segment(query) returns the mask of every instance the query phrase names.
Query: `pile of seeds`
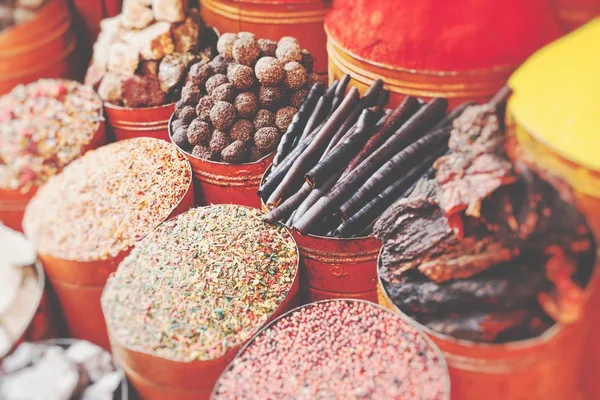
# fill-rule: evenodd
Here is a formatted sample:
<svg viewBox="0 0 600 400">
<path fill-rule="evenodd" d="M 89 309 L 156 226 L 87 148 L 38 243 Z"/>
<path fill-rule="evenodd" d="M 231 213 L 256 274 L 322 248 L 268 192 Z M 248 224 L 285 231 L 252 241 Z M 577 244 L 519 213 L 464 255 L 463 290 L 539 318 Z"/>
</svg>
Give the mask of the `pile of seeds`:
<svg viewBox="0 0 600 400">
<path fill-rule="evenodd" d="M 290 234 L 283 227 L 264 224 L 259 210 L 233 205 L 220 205 L 193 209 L 164 224 L 137 245 L 131 254 L 120 265 L 115 276 L 109 279 L 102 297 L 103 311 L 113 337 L 128 347 L 178 361 L 207 360 L 218 358 L 247 341 L 273 314 L 288 295 L 297 272 L 297 248 Z"/>
<path fill-rule="evenodd" d="M 319 79 L 312 72 L 313 58 L 309 52 L 301 48 L 297 40 L 291 37 L 284 37 L 277 43 L 267 39 L 256 39 L 252 32 L 224 33 L 217 42 L 218 56 L 206 64 L 198 64 L 190 69 L 188 82 L 182 90 L 181 99 L 176 105 L 175 118 L 172 124 L 173 140 L 180 148 L 198 158 L 235 164 L 256 161 L 275 150 L 282 134 L 286 131 L 298 109 L 307 97 L 309 87 Z"/>
<path fill-rule="evenodd" d="M 217 35 L 212 29 L 206 27 L 197 9 L 188 9 L 184 0 L 128 0 L 123 3 L 123 12 L 118 16 L 100 21 L 101 31 L 94 46 L 92 62 L 86 74 L 85 83 L 95 88 L 103 100 L 113 104 L 136 108 L 157 106 L 173 102 L 179 98 L 187 71 L 194 64 L 202 61 L 207 62 L 215 56 Z"/>
<path fill-rule="evenodd" d="M 127 249 L 167 218 L 183 197 L 189 187 L 191 179 L 191 169 L 186 159 L 171 145 L 161 140 L 149 138 L 137 138 L 112 144 L 90 152 L 67 167 L 61 174 L 50 179 L 36 194 L 28 206 L 24 220 L 24 230 L 39 253 L 69 260 L 86 261 L 104 259 L 115 256 L 120 252 Z"/>
<path fill-rule="evenodd" d="M 10 190 L 20 189 L 26 191 L 33 186 L 41 185 L 51 176 L 57 174 L 69 163 L 81 155 L 92 140 L 102 121 L 102 103 L 94 91 L 74 81 L 58 80 L 41 80 L 28 85 L 19 85 L 10 92 L 0 98 L 0 188 Z"/>
<path fill-rule="evenodd" d="M 310 304 L 289 314 L 258 335 L 220 378 L 215 389 L 215 399 L 372 399 L 442 399 L 448 397 L 448 374 L 441 357 L 416 329 L 412 328 L 397 316 L 370 303 L 346 300 L 336 300 Z"/>
</svg>

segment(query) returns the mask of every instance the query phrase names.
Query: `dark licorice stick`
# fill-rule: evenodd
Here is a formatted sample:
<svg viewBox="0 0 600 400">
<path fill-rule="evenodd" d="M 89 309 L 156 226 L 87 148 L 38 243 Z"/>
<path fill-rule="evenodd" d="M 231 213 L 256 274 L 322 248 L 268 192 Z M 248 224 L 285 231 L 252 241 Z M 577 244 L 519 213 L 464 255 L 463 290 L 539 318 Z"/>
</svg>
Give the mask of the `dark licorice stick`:
<svg viewBox="0 0 600 400">
<path fill-rule="evenodd" d="M 351 78 L 349 74 L 345 74 L 340 80 L 335 91 L 335 97 L 342 98 L 345 96 L 346 89 L 349 83 Z"/>
<path fill-rule="evenodd" d="M 497 109 L 504 103 L 506 102 L 512 93 L 512 89 L 506 85 L 505 84 L 490 100 L 488 104 Z"/>
<path fill-rule="evenodd" d="M 332 104 L 337 86 L 338 86 L 339 82 L 335 81 L 327 90 L 323 96 L 318 100 L 316 105 L 306 124 L 302 133 L 299 140 L 301 141 L 305 139 L 323 120 L 330 112 L 332 108 Z"/>
<path fill-rule="evenodd" d="M 273 223 L 289 217 L 294 210 L 304 201 L 309 194 L 311 190 L 310 185 L 304 184 L 300 190 L 291 196 L 275 208 L 268 213 L 265 217 L 265 221 L 269 223 Z"/>
<path fill-rule="evenodd" d="M 329 193 L 320 199 L 294 223 L 294 228 L 304 234 L 317 221 L 345 201 L 350 192 L 362 184 L 378 169 L 387 162 L 415 137 L 427 131 L 442 118 L 448 104 L 447 99 L 437 98 L 430 101 L 415 114 L 380 147 L 357 166 L 353 173 L 347 174 L 338 181 Z"/>
<path fill-rule="evenodd" d="M 415 98 L 411 96 L 407 96 L 398 107 L 396 107 L 388 117 L 382 128 L 373 135 L 367 142 L 361 151 L 355 156 L 346 169 L 344 175 L 348 173 L 361 163 L 365 159 L 391 135 L 396 130 L 406 122 L 421 106 L 419 101 Z"/>
<path fill-rule="evenodd" d="M 288 227 L 292 225 L 294 218 L 297 212 L 297 210 L 294 210 L 289 217 L 286 222 L 285 225 Z"/>
<path fill-rule="evenodd" d="M 342 175 L 342 171 L 340 170 L 332 175 L 329 179 L 318 188 L 313 189 L 308 196 L 297 209 L 291 224 L 287 226 L 291 227 L 312 205 L 313 205 L 326 193 L 334 186 Z"/>
<path fill-rule="evenodd" d="M 269 198 L 267 204 L 276 204 L 291 187 L 304 176 L 310 166 L 311 159 L 319 158 L 325 149 L 326 145 L 350 111 L 358 102 L 360 97 L 357 89 L 353 87 L 348 93 L 341 105 L 327 121 L 323 127 L 310 142 L 309 146 L 305 149 L 291 167 L 282 181 Z"/>
<path fill-rule="evenodd" d="M 449 138 L 451 128 L 448 126 L 429 133 L 420 139 L 410 145 L 393 157 L 376 171 L 355 193 L 340 206 L 340 213 L 344 218 L 348 218 L 366 204 L 372 198 L 372 194 L 377 192 L 384 185 L 392 179 L 397 172 L 413 167 L 419 160 L 431 153 L 431 150 L 446 144 Z"/>
<path fill-rule="evenodd" d="M 294 116 L 292 121 L 279 143 L 275 157 L 273 161 L 273 165 L 276 166 L 284 159 L 291 149 L 296 139 L 301 133 L 316 104 L 321 96 L 323 95 L 324 89 L 322 83 L 317 83 L 312 86 L 306 99 L 302 104 L 298 111 Z"/>
<path fill-rule="evenodd" d="M 349 161 L 360 149 L 364 144 L 368 138 L 372 128 L 382 113 L 379 109 L 374 110 L 367 108 L 361 114 L 356 125 L 354 132 L 350 133 L 344 137 L 340 143 L 322 160 L 304 175 L 306 180 L 312 187 L 317 187 L 324 182 L 333 170 L 343 169 L 343 165 Z"/>
</svg>

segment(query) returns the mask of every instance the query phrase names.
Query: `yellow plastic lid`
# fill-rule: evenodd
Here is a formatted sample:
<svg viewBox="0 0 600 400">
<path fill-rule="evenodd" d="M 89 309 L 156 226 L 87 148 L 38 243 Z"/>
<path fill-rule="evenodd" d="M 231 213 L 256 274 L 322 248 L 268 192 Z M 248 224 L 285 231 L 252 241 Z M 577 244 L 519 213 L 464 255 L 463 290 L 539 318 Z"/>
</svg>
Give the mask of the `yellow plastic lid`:
<svg viewBox="0 0 600 400">
<path fill-rule="evenodd" d="M 509 111 L 518 123 L 543 143 L 564 158 L 593 170 L 600 171 L 600 17 L 572 33 L 544 47 L 528 59 L 510 78 L 509 85 L 514 91 L 509 103 Z"/>
</svg>

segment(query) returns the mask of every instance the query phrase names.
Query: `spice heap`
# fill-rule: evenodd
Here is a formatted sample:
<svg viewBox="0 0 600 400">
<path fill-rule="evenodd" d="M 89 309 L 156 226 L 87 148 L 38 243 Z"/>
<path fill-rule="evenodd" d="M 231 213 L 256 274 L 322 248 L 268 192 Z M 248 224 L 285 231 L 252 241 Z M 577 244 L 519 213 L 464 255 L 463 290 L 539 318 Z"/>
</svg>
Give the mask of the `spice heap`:
<svg viewBox="0 0 600 400">
<path fill-rule="evenodd" d="M 218 382 L 214 392 L 214 399 L 249 399 L 253 398 L 272 399 L 440 399 L 448 397 L 449 377 L 441 357 L 418 331 L 390 312 L 370 303 L 345 300 L 338 300 L 309 304 L 288 314 L 259 334 L 234 361 Z"/>
<path fill-rule="evenodd" d="M 34 19 L 37 11 L 45 2 L 45 0 L 3 0 L 0 4 L 0 31 L 1 31 L 12 26 L 28 22 Z"/>
<path fill-rule="evenodd" d="M 21 344 L 13 354 L 2 361 L 2 369 L 5 374 L 0 385 L 0 397 L 4 400 L 70 399 L 74 400 L 103 399 L 113 399 L 124 378 L 122 372 L 117 371 L 113 365 L 111 355 L 100 347 L 85 341 L 65 339 L 59 339 L 55 341 Z"/>
<path fill-rule="evenodd" d="M 138 138 L 118 142 L 90 152 L 64 169 L 63 173 L 50 179 L 38 192 L 27 207 L 23 224 L 26 234 L 35 246 L 38 253 L 68 260 L 86 261 L 106 259 L 112 257 L 129 248 L 170 215 L 190 186 L 191 170 L 188 162 L 174 147 L 164 141 L 148 138 Z"/>
<path fill-rule="evenodd" d="M 102 103 L 94 91 L 74 81 L 60 80 L 41 80 L 27 85 L 19 85 L 10 92 L 0 98 L 0 189 L 26 191 L 35 186 L 42 185 L 49 177 L 58 173 L 68 164 L 87 150 L 103 119 L 102 112 Z"/>
<path fill-rule="evenodd" d="M 242 32 L 237 34 L 227 33 L 220 37 L 217 44 L 219 55 L 210 62 L 190 69 L 189 79 L 176 106 L 174 120 L 171 127 L 173 141 L 182 149 L 198 158 L 235 164 L 257 161 L 277 148 L 281 135 L 285 133 L 299 107 L 306 98 L 310 86 L 319 79 L 312 72 L 313 59 L 311 54 L 300 46 L 296 38 L 284 37 L 277 43 L 267 39 L 256 39 L 252 33 Z"/>
<path fill-rule="evenodd" d="M 489 105 L 469 107 L 455 120 L 449 143 L 449 152 L 434 163 L 435 175 L 433 179 L 423 179 L 407 198 L 399 200 L 376 223 L 374 233 L 384 243 L 379 274 L 390 298 L 401 310 L 438 333 L 479 342 L 506 342 L 539 336 L 555 322 L 571 323 L 580 318 L 583 305 L 583 289 L 589 280 L 594 264 L 594 242 L 584 218 L 567 199 L 570 193 L 561 192 L 535 172 L 518 163 L 512 165 L 505 152 L 505 138 L 496 109 Z"/>
<path fill-rule="evenodd" d="M 302 233 L 341 237 L 364 236 L 370 234 L 373 222 L 417 181 L 431 166 L 435 158 L 446 151 L 451 122 L 458 110 L 444 117 L 448 102 L 438 97 L 425 105 L 414 97 L 408 97 L 394 110 L 384 111 L 382 107 L 387 98 L 387 92 L 383 91 L 381 81 L 375 81 L 362 100 L 354 87 L 344 96 L 349 77 L 345 76 L 340 82 L 336 82 L 323 94 L 322 87 L 314 87 L 282 139 L 272 169 L 259 190 L 259 195 L 271 210 L 266 218 L 268 222 L 282 221 Z"/>
<path fill-rule="evenodd" d="M 193 209 L 162 225 L 152 234 L 138 244 L 133 251 L 120 265 L 116 274 L 109 279 L 102 298 L 103 309 L 111 335 L 125 346 L 176 361 L 210 360 L 218 358 L 247 341 L 275 312 L 287 296 L 297 273 L 298 254 L 295 243 L 285 228 L 262 223 L 260 210 L 232 205 L 219 205 Z"/>
<path fill-rule="evenodd" d="M 215 55 L 216 33 L 205 26 L 197 9 L 187 9 L 185 0 L 155 0 L 151 2 L 143 0 L 128 0 L 124 2 L 122 14 L 112 18 L 105 19 L 100 23 L 101 31 L 94 46 L 92 62 L 86 74 L 85 83 L 95 88 L 102 99 L 112 104 L 135 108 L 158 106 L 174 102 L 180 95 L 187 71 L 195 64 L 212 59 Z"/>
<path fill-rule="evenodd" d="M 475 0 L 465 0 L 458 2 L 440 2 L 433 0 L 415 2 L 411 0 L 346 0 L 334 2 L 331 11 L 327 14 L 326 27 L 331 38 L 345 49 L 361 58 L 408 69 L 432 71 L 461 71 L 496 67 L 517 66 L 536 50 L 560 36 L 561 32 L 557 25 L 549 2 L 545 0 L 491 0 L 483 2 Z"/>
<path fill-rule="evenodd" d="M 34 264 L 36 260 L 36 255 L 33 248 L 20 233 L 11 230 L 0 223 L 0 358 L 4 357 L 12 348 L 14 344 L 22 335 L 33 317 L 40 300 L 43 288 L 38 277 Z"/>
</svg>

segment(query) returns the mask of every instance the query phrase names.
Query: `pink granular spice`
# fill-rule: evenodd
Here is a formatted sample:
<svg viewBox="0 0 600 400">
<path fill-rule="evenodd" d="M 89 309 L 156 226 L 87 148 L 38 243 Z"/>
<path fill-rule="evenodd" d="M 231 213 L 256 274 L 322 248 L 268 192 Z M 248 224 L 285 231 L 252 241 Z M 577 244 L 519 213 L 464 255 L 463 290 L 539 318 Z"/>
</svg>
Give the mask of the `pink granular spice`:
<svg viewBox="0 0 600 400">
<path fill-rule="evenodd" d="M 536 50 L 559 36 L 560 32 L 547 0 L 474 0 L 452 1 L 426 0 L 335 0 L 326 20 L 326 26 L 334 40 L 344 48 L 357 55 L 366 59 L 409 69 L 439 71 L 456 71 L 488 68 L 498 66 L 517 66 Z"/>
<path fill-rule="evenodd" d="M 297 310 L 278 321 L 257 336 L 221 377 L 216 387 L 213 399 L 299 399 L 404 399 L 436 400 L 448 398 L 449 378 L 444 362 L 418 331 L 404 322 L 397 316 L 371 303 L 347 300 L 336 300 L 310 304 Z"/>
</svg>

